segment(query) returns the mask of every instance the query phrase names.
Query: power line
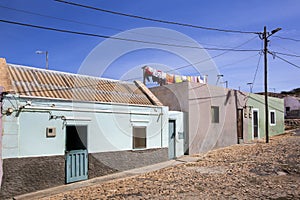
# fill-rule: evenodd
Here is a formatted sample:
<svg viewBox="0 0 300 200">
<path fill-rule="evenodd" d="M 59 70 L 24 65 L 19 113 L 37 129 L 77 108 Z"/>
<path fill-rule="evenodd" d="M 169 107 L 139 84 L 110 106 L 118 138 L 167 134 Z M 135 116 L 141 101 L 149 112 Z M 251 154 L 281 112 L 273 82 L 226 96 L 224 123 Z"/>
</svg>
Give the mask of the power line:
<svg viewBox="0 0 300 200">
<path fill-rule="evenodd" d="M 152 18 L 146 17 L 130 14 L 120 12 L 104 9 L 86 5 L 76 3 L 62 0 L 53 0 L 57 2 L 58 2 L 75 6 L 89 9 L 96 10 L 98 11 L 112 14 L 122 16 L 133 18 L 150 21 L 156 22 L 181 26 L 194 28 L 206 30 L 224 32 L 234 33 L 253 34 L 259 34 L 259 32 L 247 31 L 233 30 L 227 29 L 223 29 L 208 27 L 201 26 L 190 24 L 180 22 L 170 21 Z"/>
<path fill-rule="evenodd" d="M 119 29 L 111 27 L 103 26 L 89 23 L 81 22 L 74 20 L 73 20 L 62 18 L 57 17 L 43 14 L 38 13 L 30 11 L 28 11 L 20 9 L 13 8 L 5 6 L 0 5 L 0 8 L 3 8 L 11 10 L 28 14 L 44 17 L 58 20 L 63 21 L 84 25 L 96 27 L 107 29 L 109 29 L 117 31 L 125 31 L 120 29 Z"/>
<path fill-rule="evenodd" d="M 278 36 L 272 36 L 274 37 L 285 40 L 295 41 L 296 42 L 300 42 L 300 40 L 298 39 L 291 38 Z"/>
<path fill-rule="evenodd" d="M 165 71 L 166 73 L 169 72 L 175 71 L 181 69 L 186 68 L 190 66 L 194 66 L 194 65 L 206 62 L 213 59 L 214 58 L 221 56 L 229 52 L 230 51 L 227 51 L 223 52 L 219 54 L 206 59 L 202 60 L 201 61 L 186 65 L 182 66 L 166 71 Z M 248 43 L 256 38 L 256 37 L 257 36 L 253 37 L 239 45 L 233 48 L 233 49 L 238 48 Z M 125 81 L 134 80 L 142 77 L 136 77 L 134 78 L 133 78 L 125 80 Z"/>
<path fill-rule="evenodd" d="M 176 68 L 168 71 L 167 72 L 173 71 L 184 68 L 198 64 L 211 60 L 214 58 L 221 56 L 229 52 L 229 51 L 226 50 L 225 52 L 219 54 L 206 59 L 202 60 L 198 62 L 186 65 L 179 67 Z M 252 38 L 251 38 L 245 42 L 233 48 L 234 49 L 236 49 L 248 43 L 256 38 L 256 36 Z"/>
<path fill-rule="evenodd" d="M 220 69 L 227 68 L 227 66 L 229 66 L 237 64 L 243 62 L 252 58 L 255 57 L 261 53 L 256 53 L 258 54 L 252 55 L 247 57 L 236 61 L 228 64 L 222 65 L 219 67 L 217 68 Z"/>
<path fill-rule="evenodd" d="M 57 17 L 43 14 L 38 13 L 30 11 L 19 9 L 9 7 L 0 5 L 0 9 L 1 8 L 12 10 L 18 12 L 34 15 L 43 17 L 57 20 L 69 22 L 78 24 L 94 27 L 111 30 L 120 31 L 122 32 L 126 30 L 124 30 L 112 27 L 98 25 L 89 23 L 81 22 L 79 21 L 62 18 Z M 131 32 L 131 34 L 143 35 L 148 36 L 160 38 L 177 41 L 182 41 L 184 40 L 171 39 L 173 38 L 167 37 L 158 36 L 147 34 Z M 203 42 L 198 42 L 205 45 L 214 46 L 218 47 L 217 46 L 217 45 L 202 43 Z M 185 41 L 183 42 L 187 42 L 191 43 L 191 41 Z"/>
<path fill-rule="evenodd" d="M 288 56 L 293 57 L 300 57 L 300 55 L 292 54 L 285 53 L 279 52 L 274 51 L 273 53 L 272 51 L 272 54 L 276 54 Z"/>
<path fill-rule="evenodd" d="M 251 88 L 252 91 L 256 78 L 260 63 L 262 55 L 261 51 L 260 54 L 256 68 L 256 69 L 252 83 Z"/>
<path fill-rule="evenodd" d="M 151 44 L 165 46 L 170 46 L 182 48 L 202 49 L 206 50 L 225 51 L 249 52 L 258 51 L 260 50 L 249 49 L 245 49 L 221 48 L 208 48 L 184 45 L 180 45 L 164 43 L 146 41 L 133 39 L 124 38 L 111 36 L 95 34 L 91 33 L 74 31 L 69 30 L 65 29 L 60 29 L 49 27 L 36 25 L 6 20 L 0 19 L 0 22 L 6 23 L 23 26 L 41 29 L 59 32 L 69 33 L 72 34 L 89 36 L 94 37 L 110 39 L 125 41 L 132 42 L 142 43 L 147 44 Z"/>
<path fill-rule="evenodd" d="M 271 52 L 268 52 L 275 57 L 276 57 L 289 64 L 295 67 L 300 68 L 300 66 L 297 65 L 281 57 L 280 57 L 277 55 Z"/>
<path fill-rule="evenodd" d="M 244 58 L 228 64 L 222 65 L 219 67 L 217 68 L 220 69 L 225 69 L 230 68 L 226 66 L 228 66 L 237 65 L 235 64 L 241 63 L 252 58 L 256 57 L 258 54 L 259 56 L 258 52 L 257 54 L 249 56 Z M 201 73 L 206 72 L 212 71 L 216 69 L 211 69 L 209 70 L 201 71 Z M 189 75 L 195 75 L 197 74 L 198 76 L 199 72 L 195 73 Z"/>
</svg>

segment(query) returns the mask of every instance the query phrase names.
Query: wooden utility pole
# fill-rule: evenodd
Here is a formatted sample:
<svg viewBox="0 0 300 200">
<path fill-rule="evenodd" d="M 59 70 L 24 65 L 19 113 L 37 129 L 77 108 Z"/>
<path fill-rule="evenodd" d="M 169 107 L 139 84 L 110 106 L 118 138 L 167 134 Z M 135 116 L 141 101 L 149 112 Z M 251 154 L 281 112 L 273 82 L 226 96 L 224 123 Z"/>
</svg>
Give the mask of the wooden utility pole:
<svg viewBox="0 0 300 200">
<path fill-rule="evenodd" d="M 266 27 L 265 25 L 264 27 L 263 37 L 264 41 L 264 84 L 265 102 L 265 127 L 266 143 L 269 143 L 269 119 L 268 102 L 268 86 L 267 63 L 268 45 L 268 39 Z"/>
<path fill-rule="evenodd" d="M 268 42 L 269 42 L 268 38 L 272 35 L 281 30 L 281 28 L 278 28 L 271 31 L 271 33 L 268 33 L 265 25 L 264 27 L 264 31 L 261 38 L 262 39 L 264 40 L 264 84 L 265 102 L 265 127 L 266 143 L 269 143 L 269 118 L 268 99 L 268 71 L 267 64 L 268 46 Z"/>
</svg>

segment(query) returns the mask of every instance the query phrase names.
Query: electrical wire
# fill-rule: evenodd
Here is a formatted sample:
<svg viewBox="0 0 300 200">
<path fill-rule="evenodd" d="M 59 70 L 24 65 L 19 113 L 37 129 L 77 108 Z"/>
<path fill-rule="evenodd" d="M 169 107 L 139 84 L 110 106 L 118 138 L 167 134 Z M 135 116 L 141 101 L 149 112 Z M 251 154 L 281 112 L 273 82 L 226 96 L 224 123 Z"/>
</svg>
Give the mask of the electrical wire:
<svg viewBox="0 0 300 200">
<path fill-rule="evenodd" d="M 219 54 L 211 57 L 207 59 L 202 60 L 198 62 L 187 65 L 186 65 L 179 67 L 176 68 L 168 71 L 165 72 L 168 72 L 173 71 L 184 68 L 198 64 L 203 63 L 207 61 L 212 60 L 214 58 L 219 57 L 225 54 L 230 52 L 231 51 L 226 51 L 224 52 Z M 233 49 L 236 49 L 248 43 L 256 38 L 256 37 L 257 36 L 253 37 L 243 43 L 239 45 L 234 47 Z"/>
<path fill-rule="evenodd" d="M 285 53 L 273 51 L 272 53 L 279 54 L 279 55 L 283 55 L 293 57 L 300 57 L 300 55 L 292 54 Z"/>
<path fill-rule="evenodd" d="M 88 36 L 102 38 L 118 40 L 132 42 L 148 44 L 151 44 L 163 46 L 169 46 L 181 48 L 201 49 L 207 50 L 222 51 L 230 51 L 245 52 L 258 51 L 260 50 L 250 49 L 244 49 L 224 48 L 208 48 L 210 47 L 205 48 L 193 46 L 184 45 L 180 45 L 165 43 L 153 42 L 141 40 L 131 39 L 118 37 L 103 35 L 96 34 L 84 32 L 73 31 L 65 29 L 60 29 L 49 27 L 36 25 L 25 23 L 0 19 L 0 22 L 17 25 L 47 30 L 59 32 L 68 33 L 72 34 Z"/>
<path fill-rule="evenodd" d="M 111 27 L 103 26 L 89 23 L 81 22 L 74 20 L 73 20 L 62 18 L 57 17 L 43 14 L 38 13 L 30 11 L 19 9 L 9 7 L 1 5 L 0 4 L 0 8 L 3 8 L 11 10 L 28 14 L 39 16 L 52 19 L 74 23 L 84 25 L 95 27 L 107 29 L 118 31 L 125 31 L 120 29 L 119 29 Z"/>
<path fill-rule="evenodd" d="M 267 52 L 269 53 L 275 57 L 276 57 L 285 62 L 295 67 L 300 69 L 300 66 L 297 65 L 279 56 L 275 53 L 275 54 L 271 52 Z"/>
<path fill-rule="evenodd" d="M 106 84 L 111 84 L 109 83 L 100 83 L 102 84 L 92 85 L 87 85 L 79 87 L 73 88 L 65 88 L 49 89 L 42 90 L 30 91 L 27 92 L 37 92 L 42 91 L 65 90 L 70 90 L 83 88 L 88 87 L 96 86 Z M 166 72 L 174 71 L 175 70 L 185 68 L 193 65 L 198 64 L 202 62 L 205 62 L 219 56 L 224 55 L 224 54 L 229 52 L 230 51 L 226 51 L 222 53 L 208 59 L 203 60 L 199 62 L 183 66 L 182 66 L 178 68 L 167 71 Z M 248 43 L 256 38 L 256 37 L 257 36 L 253 37 L 239 45 L 234 48 L 238 48 Z M 123 81 L 130 81 L 135 80 L 143 77 L 141 76 L 133 78 L 122 80 Z M 26 92 L 25 90 L 24 93 Z M 252 55 L 251 57 L 253 57 Z"/>
<path fill-rule="evenodd" d="M 172 70 L 165 71 L 166 73 L 169 72 L 175 71 L 181 69 L 196 65 L 197 64 L 203 63 L 213 59 L 214 58 L 221 56 L 229 52 L 230 51 L 227 51 L 223 52 L 219 54 L 203 60 L 196 62 L 191 64 L 185 65 L 171 69 Z M 233 49 L 238 48 L 248 43 L 256 38 L 256 37 L 257 36 L 253 37 L 239 45 L 233 48 Z M 126 81 L 130 81 L 135 80 L 140 78 L 142 77 L 137 77 L 133 78 L 125 80 Z M 210 70 L 206 70 L 208 71 L 203 71 L 205 72 L 212 71 Z"/>
<path fill-rule="evenodd" d="M 300 40 L 298 39 L 291 38 L 278 36 L 273 36 L 271 37 L 275 37 L 280 39 L 293 41 L 298 42 L 300 42 Z"/>
<path fill-rule="evenodd" d="M 252 34 L 260 34 L 259 32 L 247 31 L 233 30 L 227 29 L 223 29 L 208 27 L 201 26 L 190 24 L 172 21 L 170 21 L 158 19 L 146 17 L 130 14 L 120 12 L 104 9 L 86 5 L 76 3 L 68 1 L 60 0 L 54 0 L 54 1 L 79 7 L 90 9 L 98 11 L 112 14 L 122 16 L 139 19 L 143 20 L 156 22 L 181 26 L 194 28 L 206 30 L 224 32 L 233 33 Z"/>
<path fill-rule="evenodd" d="M 15 11 L 18 12 L 34 15 L 43 17 L 57 20 L 69 22 L 83 25 L 100 28 L 105 29 L 113 30 L 115 31 L 124 32 L 125 30 L 120 29 L 112 27 L 105 26 L 88 23 L 82 22 L 79 21 L 62 18 L 57 17 L 43 14 L 38 13 L 30 11 L 19 9 L 9 7 L 0 5 L 0 8 L 2 8 Z M 149 36 L 159 38 L 166 39 L 170 40 L 177 41 L 192 43 L 193 42 L 189 41 L 180 40 L 168 37 L 158 36 L 147 34 L 142 33 L 130 32 L 132 34 Z M 220 47 L 219 45 L 207 44 L 208 43 L 199 42 L 199 43 L 210 46 Z M 228 47 L 227 45 L 226 47 Z"/>
<path fill-rule="evenodd" d="M 252 85 L 249 87 L 251 87 L 251 91 L 252 90 L 255 83 L 256 78 L 260 63 L 262 55 L 262 52 L 260 52 L 260 54 L 256 68 L 254 75 L 253 82 L 252 80 Z"/>
</svg>

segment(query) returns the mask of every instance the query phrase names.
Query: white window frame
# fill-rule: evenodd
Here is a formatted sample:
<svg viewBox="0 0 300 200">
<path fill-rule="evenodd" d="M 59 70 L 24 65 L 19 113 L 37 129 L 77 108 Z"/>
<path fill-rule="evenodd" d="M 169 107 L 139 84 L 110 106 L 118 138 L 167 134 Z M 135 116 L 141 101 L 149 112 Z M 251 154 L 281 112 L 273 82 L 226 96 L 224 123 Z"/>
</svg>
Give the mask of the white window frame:
<svg viewBox="0 0 300 200">
<path fill-rule="evenodd" d="M 276 126 L 276 111 L 274 110 L 270 110 L 269 113 L 269 120 L 270 126 Z M 271 118 L 271 113 L 274 113 L 274 123 L 272 123 Z"/>
</svg>

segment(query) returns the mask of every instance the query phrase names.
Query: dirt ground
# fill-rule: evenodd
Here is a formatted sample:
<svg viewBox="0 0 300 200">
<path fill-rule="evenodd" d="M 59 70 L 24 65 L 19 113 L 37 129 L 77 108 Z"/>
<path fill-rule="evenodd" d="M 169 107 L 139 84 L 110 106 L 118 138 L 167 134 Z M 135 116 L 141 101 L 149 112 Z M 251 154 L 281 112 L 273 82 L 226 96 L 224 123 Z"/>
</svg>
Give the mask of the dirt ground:
<svg viewBox="0 0 300 200">
<path fill-rule="evenodd" d="M 129 178 L 113 181 L 60 194 L 43 199 L 63 199 L 67 200 L 76 199 L 300 199 L 300 134 L 294 135 L 286 134 L 272 137 L 269 144 L 264 143 L 264 141 L 257 141 L 252 144 L 236 145 L 211 151 L 205 154 L 195 156 L 199 157 L 199 161 L 192 163 L 186 163 L 141 175 Z"/>
</svg>

